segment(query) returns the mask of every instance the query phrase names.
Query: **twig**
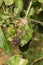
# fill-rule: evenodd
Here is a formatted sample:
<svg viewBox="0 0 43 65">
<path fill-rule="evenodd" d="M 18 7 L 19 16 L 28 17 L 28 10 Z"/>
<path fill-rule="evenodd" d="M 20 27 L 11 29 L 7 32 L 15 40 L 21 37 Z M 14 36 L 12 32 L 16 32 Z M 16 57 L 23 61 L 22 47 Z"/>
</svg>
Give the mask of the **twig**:
<svg viewBox="0 0 43 65">
<path fill-rule="evenodd" d="M 32 19 L 30 19 L 30 21 L 40 24 L 43 26 L 43 22 Z"/>
<path fill-rule="evenodd" d="M 43 57 L 41 57 L 37 59 L 32 62 L 31 65 L 33 65 L 37 62 L 43 60 Z"/>
<path fill-rule="evenodd" d="M 26 18 L 27 16 L 30 11 L 30 10 L 33 0 L 31 0 L 26 13 Z"/>
</svg>

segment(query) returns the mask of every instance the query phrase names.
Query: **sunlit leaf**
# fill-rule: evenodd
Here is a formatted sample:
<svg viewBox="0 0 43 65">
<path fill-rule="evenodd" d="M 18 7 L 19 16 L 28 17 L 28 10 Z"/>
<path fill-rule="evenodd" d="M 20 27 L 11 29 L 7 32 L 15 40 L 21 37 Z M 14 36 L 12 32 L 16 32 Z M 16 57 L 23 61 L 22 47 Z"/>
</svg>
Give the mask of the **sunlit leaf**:
<svg viewBox="0 0 43 65">
<path fill-rule="evenodd" d="M 43 0 L 37 0 L 41 3 L 43 3 Z"/>
<path fill-rule="evenodd" d="M 8 60 L 8 65 L 27 65 L 28 61 L 27 59 L 23 59 L 21 55 L 16 55 L 12 57 Z"/>
<path fill-rule="evenodd" d="M 5 4 L 8 6 L 13 4 L 14 0 L 4 0 Z"/>
</svg>

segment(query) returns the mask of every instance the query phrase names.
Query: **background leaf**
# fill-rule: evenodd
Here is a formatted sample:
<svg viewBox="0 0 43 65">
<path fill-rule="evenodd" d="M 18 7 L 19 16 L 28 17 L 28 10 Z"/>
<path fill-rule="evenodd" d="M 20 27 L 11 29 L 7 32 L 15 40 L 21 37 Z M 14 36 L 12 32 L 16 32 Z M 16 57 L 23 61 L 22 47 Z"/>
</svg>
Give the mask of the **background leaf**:
<svg viewBox="0 0 43 65">
<path fill-rule="evenodd" d="M 41 3 L 43 3 L 43 0 L 37 0 Z"/>
<path fill-rule="evenodd" d="M 0 8 L 3 2 L 3 0 L 0 0 Z"/>
<path fill-rule="evenodd" d="M 19 18 L 17 17 L 21 14 L 19 14 L 23 9 L 23 1 L 21 0 L 16 0 L 15 3 L 14 13 L 14 17 L 17 18 Z"/>
<path fill-rule="evenodd" d="M 4 0 L 5 4 L 8 6 L 13 4 L 14 0 Z"/>
<path fill-rule="evenodd" d="M 8 44 L 3 32 L 0 26 L 0 48 L 3 48 L 6 52 L 7 53 L 11 53 L 12 49 L 9 44 Z"/>
</svg>

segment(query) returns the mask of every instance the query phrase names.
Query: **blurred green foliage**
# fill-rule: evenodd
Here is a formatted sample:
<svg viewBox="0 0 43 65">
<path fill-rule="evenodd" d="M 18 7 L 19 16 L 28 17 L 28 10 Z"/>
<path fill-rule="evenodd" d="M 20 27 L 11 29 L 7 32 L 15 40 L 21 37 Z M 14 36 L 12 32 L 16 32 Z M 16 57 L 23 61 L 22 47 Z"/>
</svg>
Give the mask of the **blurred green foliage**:
<svg viewBox="0 0 43 65">
<path fill-rule="evenodd" d="M 10 53 L 12 52 L 12 48 L 14 50 L 12 47 L 13 44 L 15 48 L 15 44 L 18 44 L 18 48 L 20 46 L 19 50 L 20 50 L 23 57 L 24 59 L 25 57 L 28 61 L 28 64 L 25 64 L 25 61 L 23 65 L 31 65 L 32 62 L 37 59 L 41 57 L 43 57 L 43 24 L 42 26 L 39 24 L 37 23 L 40 22 L 43 23 L 43 0 L 32 0 L 30 1 L 28 0 L 29 4 L 30 2 L 29 7 L 24 8 L 24 6 L 27 6 L 23 4 L 25 3 L 24 2 L 23 0 L 0 0 L 0 48 L 3 48 L 6 52 L 7 53 L 11 54 Z M 16 59 L 14 54 L 13 53 L 14 57 L 10 58 L 10 59 L 8 63 L 8 65 L 10 65 L 10 61 L 11 63 L 11 65 L 14 63 L 15 65 L 19 65 L 17 64 L 15 64 L 14 61 L 17 62 L 15 61 L 19 62 L 18 58 L 19 60 L 19 58 L 22 59 L 20 57 L 16 57 Z M 36 62 L 34 65 L 43 65 L 43 60 L 39 60 L 41 61 Z M 39 21 L 36 23 L 35 23 L 31 21 L 30 20 L 30 19 L 34 19 Z M 28 3 L 26 2 L 25 2 L 26 5 Z M 25 14 L 27 14 L 27 18 L 26 15 Z M 10 37 L 11 40 L 9 40 Z M 19 40 L 19 45 L 18 43 Z M 4 29 L 4 33 L 3 31 Z M 11 44 L 12 42 L 12 46 Z M 22 52 L 21 50 L 22 48 Z"/>
</svg>

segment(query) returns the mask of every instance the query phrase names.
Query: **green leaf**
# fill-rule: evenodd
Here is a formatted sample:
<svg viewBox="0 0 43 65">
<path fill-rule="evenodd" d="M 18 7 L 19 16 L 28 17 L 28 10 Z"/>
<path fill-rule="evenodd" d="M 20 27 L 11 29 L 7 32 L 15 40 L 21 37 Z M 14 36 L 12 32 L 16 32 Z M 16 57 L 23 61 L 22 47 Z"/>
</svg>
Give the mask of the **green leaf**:
<svg viewBox="0 0 43 65">
<path fill-rule="evenodd" d="M 21 29 L 23 29 L 21 37 L 21 41 L 20 46 L 22 47 L 26 44 L 31 40 L 33 34 L 33 30 L 30 25 L 26 23 L 24 27 Z"/>
<path fill-rule="evenodd" d="M 8 43 L 2 30 L 0 26 L 0 48 L 2 48 L 6 51 L 5 52 L 10 54 L 12 52 L 12 48 L 11 47 Z"/>
<path fill-rule="evenodd" d="M 4 0 L 5 4 L 8 6 L 13 4 L 15 0 Z"/>
<path fill-rule="evenodd" d="M 27 59 L 23 59 L 21 55 L 15 55 L 8 60 L 8 65 L 27 65 L 28 61 Z"/>
<path fill-rule="evenodd" d="M 14 8 L 14 18 L 18 18 L 19 16 L 19 9 L 18 8 Z"/>
<path fill-rule="evenodd" d="M 3 2 L 3 0 L 0 0 L 0 8 Z"/>
<path fill-rule="evenodd" d="M 17 18 L 18 17 L 20 12 L 22 11 L 23 7 L 23 1 L 21 0 L 16 0 L 15 3 L 14 13 L 14 17 Z"/>
<path fill-rule="evenodd" d="M 0 18 L 3 20 L 5 20 L 9 18 L 9 15 L 4 13 L 5 12 L 0 12 Z"/>
<path fill-rule="evenodd" d="M 36 10 L 32 7 L 30 10 L 29 16 L 30 15 L 34 15 L 35 11 Z"/>
<path fill-rule="evenodd" d="M 21 0 L 16 0 L 15 3 L 15 7 L 20 9 L 19 10 L 19 11 L 22 10 L 23 6 L 23 1 Z"/>
<path fill-rule="evenodd" d="M 0 19 L 5 20 L 9 18 L 9 14 L 5 13 L 1 10 L 0 11 Z"/>
<path fill-rule="evenodd" d="M 12 36 L 14 34 L 14 30 L 11 26 L 7 28 L 7 30 L 8 36 Z"/>
<path fill-rule="evenodd" d="M 41 3 L 43 3 L 43 0 L 37 0 Z"/>
</svg>

